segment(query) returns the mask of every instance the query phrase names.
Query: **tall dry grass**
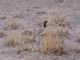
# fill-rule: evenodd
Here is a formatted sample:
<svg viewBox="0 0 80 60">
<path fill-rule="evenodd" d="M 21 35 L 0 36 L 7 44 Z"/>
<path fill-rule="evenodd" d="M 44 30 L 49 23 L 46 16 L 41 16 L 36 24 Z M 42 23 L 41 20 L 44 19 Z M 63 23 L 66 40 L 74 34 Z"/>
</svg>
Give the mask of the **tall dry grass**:
<svg viewBox="0 0 80 60">
<path fill-rule="evenodd" d="M 47 54 L 55 53 L 56 54 L 60 54 L 58 55 L 62 54 L 63 50 L 64 43 L 63 40 L 59 39 L 60 38 L 56 35 L 55 35 L 53 31 L 55 29 L 50 29 L 45 32 L 47 33 L 43 35 L 45 36 L 41 39 L 40 46 L 40 51 Z M 56 33 L 57 33 L 57 32 L 56 31 Z"/>
<path fill-rule="evenodd" d="M 8 46 L 16 46 L 17 43 L 16 40 L 15 36 L 12 34 L 11 33 L 7 34 L 7 36 L 5 38 L 5 44 L 3 45 Z"/>
<path fill-rule="evenodd" d="M 6 27 L 5 28 L 6 30 L 10 30 L 17 29 L 18 25 L 17 23 L 17 19 L 11 19 L 13 20 L 8 20 L 6 23 Z"/>
<path fill-rule="evenodd" d="M 51 35 L 55 37 L 56 37 L 56 36 L 60 38 L 64 38 L 68 36 L 69 35 L 69 31 L 68 28 L 67 28 L 56 26 L 51 27 L 53 26 L 49 27 L 51 26 L 47 27 L 45 34 L 46 35 Z"/>
<path fill-rule="evenodd" d="M 67 19 L 63 14 L 60 14 L 53 17 L 50 17 L 48 20 L 48 25 L 51 26 L 57 26 L 68 27 L 69 25 L 69 23 Z"/>
<path fill-rule="evenodd" d="M 59 55 L 63 53 L 65 43 L 64 45 L 64 41 L 65 39 L 69 34 L 69 27 L 68 29 L 69 25 L 69 22 L 67 21 L 65 16 L 61 14 L 62 15 L 58 14 L 60 15 L 57 15 L 48 19 L 47 22 L 48 20 L 48 25 L 46 31 L 43 36 L 40 43 L 40 51 L 47 54 L 52 54 L 50 53 L 58 54 Z"/>
</svg>

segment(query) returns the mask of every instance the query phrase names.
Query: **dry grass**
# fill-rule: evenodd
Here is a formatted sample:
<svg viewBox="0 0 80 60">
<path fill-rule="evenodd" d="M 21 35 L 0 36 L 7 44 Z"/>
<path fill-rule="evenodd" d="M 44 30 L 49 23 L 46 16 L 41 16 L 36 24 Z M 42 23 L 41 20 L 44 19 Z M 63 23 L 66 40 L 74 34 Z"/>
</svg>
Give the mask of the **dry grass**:
<svg viewBox="0 0 80 60">
<path fill-rule="evenodd" d="M 63 15 L 57 15 L 59 16 L 55 16 L 54 18 L 52 17 L 53 18 L 49 18 L 48 23 L 49 26 L 47 27 L 46 32 L 45 32 L 43 37 L 41 39 L 40 43 L 40 47 L 39 47 L 41 52 L 48 54 L 55 53 L 53 54 L 58 54 L 58 55 L 62 54 L 64 46 L 64 42 L 63 38 L 67 37 L 69 33 L 68 34 L 68 29 L 65 27 L 69 26 L 69 23 L 68 22 Z M 28 30 L 23 31 L 20 37 L 20 39 L 23 44 L 20 44 L 16 45 L 16 41 L 14 36 L 12 34 L 8 34 L 5 39 L 5 45 L 12 46 L 16 46 L 15 49 L 17 54 L 21 53 L 23 51 L 27 50 L 26 45 L 25 44 L 29 42 L 33 42 L 34 40 L 34 38 L 35 30 L 31 29 L 26 29 Z M 8 22 L 7 23 L 7 29 L 12 30 L 12 29 L 16 29 L 17 28 L 17 24 L 16 20 L 12 20 Z M 43 24 L 44 19 L 39 21 L 36 23 L 40 26 L 44 25 Z"/>
<path fill-rule="evenodd" d="M 5 29 L 8 30 L 17 29 L 18 24 L 17 26 L 17 20 L 15 19 L 11 19 L 13 20 L 9 20 L 7 21 Z"/>
<path fill-rule="evenodd" d="M 34 40 L 34 36 L 35 30 L 31 29 L 30 29 L 23 31 L 21 37 L 21 41 L 23 41 L 25 43 L 29 42 L 33 42 Z"/>
<path fill-rule="evenodd" d="M 68 36 L 69 34 L 69 33 L 68 29 L 63 27 L 56 26 L 54 27 L 48 27 L 46 31 L 45 35 L 51 35 L 55 37 L 56 37 L 56 36 L 60 38 L 64 38 Z"/>
<path fill-rule="evenodd" d="M 23 43 L 33 42 L 34 40 L 34 36 L 32 36 L 26 35 L 28 36 L 25 35 L 21 35 L 21 41 L 25 42 Z"/>
<path fill-rule="evenodd" d="M 55 17 L 50 17 L 48 21 L 48 25 L 51 26 L 57 26 L 68 27 L 69 25 L 68 19 L 67 21 L 66 18 L 63 14 L 58 14 L 60 15 L 56 15 Z"/>
<path fill-rule="evenodd" d="M 68 28 L 69 30 L 68 26 L 69 28 L 69 23 L 66 18 L 63 14 L 59 14 L 53 17 L 51 17 L 46 21 L 48 21 L 48 25 L 46 31 L 42 37 L 40 44 L 40 51 L 44 53 L 48 54 L 52 53 L 60 55 L 61 54 L 62 54 L 65 43 L 64 45 L 64 40 L 69 34 Z"/>
<path fill-rule="evenodd" d="M 47 36 L 46 36 L 43 38 L 42 39 L 40 43 L 40 51 L 47 54 L 52 54 L 50 53 L 58 54 L 58 55 L 62 54 L 63 50 L 63 42 L 61 42 L 57 37 L 49 36 L 51 35 Z"/>
<path fill-rule="evenodd" d="M 24 44 L 18 44 L 20 45 L 16 45 L 15 50 L 17 54 L 19 54 L 24 51 L 27 50 L 26 45 Z"/>
<path fill-rule="evenodd" d="M 48 22 L 48 24 L 46 25 L 51 26 L 57 26 L 66 27 L 70 27 L 69 22 L 66 17 L 63 13 L 59 13 L 61 14 L 57 14 L 56 16 L 52 16 L 46 19 L 44 19 L 45 18 L 38 20 L 36 23 L 38 24 L 36 25 L 43 26 L 43 24 L 44 20 L 47 20 Z"/>
<path fill-rule="evenodd" d="M 15 46 L 16 45 L 16 41 L 14 36 L 12 34 L 8 34 L 5 38 L 5 46 Z"/>
<path fill-rule="evenodd" d="M 40 43 L 40 50 L 41 52 L 46 53 L 46 54 L 55 53 L 55 54 L 61 54 L 63 52 L 63 44 L 64 44 L 63 40 L 62 40 L 58 37 L 59 34 L 61 36 L 62 33 L 62 37 L 65 34 L 64 31 L 61 32 L 61 31 L 59 31 L 57 30 L 57 31 L 56 30 L 54 31 L 53 27 L 52 29 L 48 29 L 44 35 L 44 37 L 42 39 Z M 56 31 L 56 32 L 55 32 Z"/>
<path fill-rule="evenodd" d="M 34 29 L 28 29 L 24 31 L 23 30 L 22 35 L 27 35 L 31 36 L 34 35 L 35 31 Z"/>
</svg>

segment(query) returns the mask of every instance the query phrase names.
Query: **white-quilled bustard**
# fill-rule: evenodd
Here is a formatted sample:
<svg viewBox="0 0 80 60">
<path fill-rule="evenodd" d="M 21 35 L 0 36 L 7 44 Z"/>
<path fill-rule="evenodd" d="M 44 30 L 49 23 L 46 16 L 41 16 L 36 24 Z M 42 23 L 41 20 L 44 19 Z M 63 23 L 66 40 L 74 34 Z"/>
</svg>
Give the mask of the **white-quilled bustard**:
<svg viewBox="0 0 80 60">
<path fill-rule="evenodd" d="M 45 30 L 47 27 L 47 22 L 46 19 L 43 23 L 43 26 Z"/>
</svg>

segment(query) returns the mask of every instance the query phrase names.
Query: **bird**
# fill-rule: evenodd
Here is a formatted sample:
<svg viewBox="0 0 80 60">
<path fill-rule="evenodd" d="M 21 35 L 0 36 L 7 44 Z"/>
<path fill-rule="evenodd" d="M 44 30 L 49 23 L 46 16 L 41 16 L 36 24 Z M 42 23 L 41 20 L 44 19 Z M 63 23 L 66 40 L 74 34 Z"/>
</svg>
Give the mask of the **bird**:
<svg viewBox="0 0 80 60">
<path fill-rule="evenodd" d="M 47 26 L 47 20 L 46 20 L 42 22 L 44 23 L 43 24 L 44 30 L 40 35 L 41 36 L 45 34 Z"/>
<path fill-rule="evenodd" d="M 47 27 L 47 21 L 46 19 L 43 23 L 43 26 L 45 30 Z"/>
</svg>

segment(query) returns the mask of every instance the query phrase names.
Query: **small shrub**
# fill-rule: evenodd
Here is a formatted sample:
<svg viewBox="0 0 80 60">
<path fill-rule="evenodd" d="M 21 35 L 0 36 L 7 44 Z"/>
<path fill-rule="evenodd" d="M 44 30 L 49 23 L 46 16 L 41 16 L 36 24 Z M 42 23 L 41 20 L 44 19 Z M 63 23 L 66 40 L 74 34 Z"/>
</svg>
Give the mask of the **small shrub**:
<svg viewBox="0 0 80 60">
<path fill-rule="evenodd" d="M 58 36 L 59 37 L 64 38 L 68 36 L 69 34 L 69 32 L 67 28 L 60 27 L 56 27 L 54 30 L 54 34 Z"/>
<path fill-rule="evenodd" d="M 51 26 L 57 26 L 68 27 L 69 25 L 69 23 L 66 19 L 64 15 L 57 15 L 54 17 L 50 17 L 48 21 L 48 25 Z"/>
<path fill-rule="evenodd" d="M 34 36 L 24 35 L 21 36 L 21 41 L 25 42 L 23 43 L 33 42 L 34 40 Z"/>
<path fill-rule="evenodd" d="M 26 45 L 24 44 L 18 44 L 20 45 L 16 45 L 15 50 L 17 54 L 21 54 L 20 53 L 27 50 Z"/>
<path fill-rule="evenodd" d="M 23 41 L 25 43 L 29 42 L 33 42 L 34 40 L 34 36 L 35 30 L 31 29 L 33 30 L 29 29 L 27 30 L 22 32 L 21 37 L 21 41 Z"/>
<path fill-rule="evenodd" d="M 9 20 L 7 21 L 5 29 L 8 30 L 17 29 L 17 20 L 15 19 L 11 20 Z"/>
<path fill-rule="evenodd" d="M 40 43 L 40 51 L 47 54 L 52 54 L 50 53 L 58 54 L 58 55 L 62 54 L 63 50 L 63 42 L 61 42 L 58 38 L 48 35 L 50 36 L 47 36 L 43 37 Z"/>
<path fill-rule="evenodd" d="M 16 41 L 14 36 L 12 34 L 8 34 L 5 38 L 5 45 L 10 46 L 15 46 L 16 45 Z"/>
<path fill-rule="evenodd" d="M 60 39 L 58 35 L 60 35 L 61 36 L 62 33 L 62 36 L 65 35 L 66 33 L 64 33 L 64 30 L 62 30 L 62 32 L 61 32 L 61 30 L 59 32 L 58 29 L 56 30 L 55 28 L 53 29 L 53 27 L 52 28 L 50 27 L 50 29 L 49 28 L 46 31 L 43 37 L 42 38 L 40 43 L 40 50 L 41 52 L 46 53 L 46 54 L 55 53 L 55 54 L 61 54 L 63 52 L 63 45 L 64 45 L 64 41 Z M 57 28 L 57 27 L 56 28 Z M 54 29 L 55 29 L 55 30 Z"/>
<path fill-rule="evenodd" d="M 35 31 L 34 29 L 28 29 L 24 31 L 23 30 L 22 35 L 27 35 L 31 36 L 34 35 Z"/>
<path fill-rule="evenodd" d="M 68 36 L 69 34 L 69 32 L 67 28 L 65 28 L 56 26 L 54 27 L 48 27 L 46 31 L 45 35 L 51 35 L 55 37 L 56 37 L 56 36 L 60 38 L 64 38 Z"/>
</svg>

